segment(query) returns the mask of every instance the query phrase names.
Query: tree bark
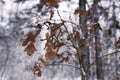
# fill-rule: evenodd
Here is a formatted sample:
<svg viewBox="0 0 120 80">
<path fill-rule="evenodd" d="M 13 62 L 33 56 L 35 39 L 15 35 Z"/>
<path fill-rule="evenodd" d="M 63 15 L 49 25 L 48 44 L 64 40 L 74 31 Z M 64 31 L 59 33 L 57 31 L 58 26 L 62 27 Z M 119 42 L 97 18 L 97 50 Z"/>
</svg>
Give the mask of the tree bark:
<svg viewBox="0 0 120 80">
<path fill-rule="evenodd" d="M 115 2 L 113 2 L 113 14 L 112 18 L 113 22 L 113 39 L 114 37 L 113 42 L 115 43 L 114 46 L 116 52 L 117 50 L 117 43 L 116 45 L 117 38 L 116 33 L 117 31 L 117 27 L 116 29 L 117 22 L 115 14 L 115 8 L 116 10 Z M 114 65 L 115 63 L 115 72 L 116 76 L 115 77 L 114 76 L 115 80 L 119 80 L 119 78 L 117 72 L 118 74 L 118 63 L 117 56 L 119 55 L 115 54 L 114 60 L 115 58 L 114 62 L 115 61 Z M 119 23 L 118 22 L 118 24 L 119 24 Z"/>
<path fill-rule="evenodd" d="M 98 2 L 101 0 L 94 0 L 93 3 L 93 15 L 96 15 L 94 16 L 93 17 L 94 23 L 95 23 L 94 27 L 96 27 L 95 34 L 95 47 L 96 61 L 96 72 L 97 80 L 104 80 L 104 75 L 102 65 L 102 60 L 99 58 L 102 56 L 100 42 L 100 36 L 99 29 L 100 31 L 99 27 L 100 29 L 100 24 L 98 23 L 99 17 L 98 6 Z"/>
<path fill-rule="evenodd" d="M 83 69 L 86 75 L 87 74 L 88 75 L 88 76 L 87 76 L 82 73 L 82 80 L 88 80 L 89 78 L 89 72 L 88 74 L 87 71 L 90 63 L 89 60 L 89 48 L 86 48 L 84 51 L 84 53 L 80 55 L 81 61 L 81 66 Z M 80 28 L 85 39 L 87 37 L 86 34 L 87 36 L 87 32 L 86 29 L 87 31 L 86 23 L 86 19 L 80 16 L 78 17 L 80 18 L 79 21 Z M 79 0 L 79 9 L 82 10 L 86 11 L 86 0 Z M 86 43 L 85 42 L 85 44 L 86 44 Z"/>
<path fill-rule="evenodd" d="M 96 29 L 95 41 L 95 45 L 96 57 L 96 70 L 97 80 L 104 80 L 104 78 L 102 66 L 102 60 L 99 58 L 102 56 L 100 44 L 100 38 L 99 31 L 99 27 Z M 101 26 L 97 24 L 94 26 L 98 27 L 97 26 Z"/>
</svg>

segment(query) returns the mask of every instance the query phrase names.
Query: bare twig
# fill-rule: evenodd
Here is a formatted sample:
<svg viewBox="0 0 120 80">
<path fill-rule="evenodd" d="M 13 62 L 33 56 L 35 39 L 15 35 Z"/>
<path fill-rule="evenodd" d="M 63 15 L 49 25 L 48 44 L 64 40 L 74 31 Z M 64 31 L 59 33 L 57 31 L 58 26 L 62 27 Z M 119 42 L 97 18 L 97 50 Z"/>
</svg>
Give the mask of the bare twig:
<svg viewBox="0 0 120 80">
<path fill-rule="evenodd" d="M 120 51 L 116 51 L 105 55 L 98 58 L 98 60 L 105 58 L 107 56 L 113 55 L 114 54 L 118 54 Z M 91 67 L 96 63 L 96 59 L 95 61 L 92 61 L 94 62 L 90 64 L 88 69 L 86 73 L 87 75 L 88 73 L 89 72 Z"/>
<path fill-rule="evenodd" d="M 73 65 L 67 64 L 57 63 L 53 63 L 55 64 L 47 64 L 47 66 L 61 66 L 59 65 L 71 67 L 78 69 L 79 69 L 81 68 Z M 40 64 L 40 67 L 45 67 L 45 65 L 41 66 Z"/>
</svg>

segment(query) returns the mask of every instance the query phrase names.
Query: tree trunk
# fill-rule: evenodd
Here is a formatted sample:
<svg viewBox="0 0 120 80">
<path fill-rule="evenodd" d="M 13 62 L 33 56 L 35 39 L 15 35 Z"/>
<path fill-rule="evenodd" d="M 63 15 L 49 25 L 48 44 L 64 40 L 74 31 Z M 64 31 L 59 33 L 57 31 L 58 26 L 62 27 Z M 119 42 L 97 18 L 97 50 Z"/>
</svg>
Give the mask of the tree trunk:
<svg viewBox="0 0 120 80">
<path fill-rule="evenodd" d="M 115 14 L 115 2 L 113 2 L 113 14 L 112 18 L 113 22 L 113 34 L 112 38 L 113 36 L 114 48 L 116 52 L 117 50 L 117 43 L 116 45 L 117 38 L 116 34 L 117 30 L 116 28 L 117 22 Z M 117 75 L 118 69 L 118 65 L 117 56 L 119 55 L 115 54 L 114 59 L 115 63 L 114 61 L 115 67 L 115 74 L 116 74 L 114 78 L 115 80 L 119 80 L 118 77 L 118 73 Z M 119 23 L 118 22 L 118 24 L 119 24 Z"/>
<path fill-rule="evenodd" d="M 101 52 L 100 41 L 99 28 L 99 26 L 101 25 L 97 24 L 94 26 L 98 27 L 96 30 L 95 40 L 95 44 L 96 58 L 96 70 L 97 80 L 104 80 L 104 78 L 102 66 L 102 60 L 99 58 L 102 56 Z"/>
<path fill-rule="evenodd" d="M 95 47 L 96 61 L 96 72 L 97 80 L 104 80 L 104 74 L 103 76 L 104 72 L 103 74 L 102 64 L 102 60 L 99 58 L 102 56 L 100 42 L 100 36 L 99 29 L 100 31 L 99 27 L 100 29 L 100 24 L 98 23 L 99 17 L 98 6 L 98 2 L 101 0 L 94 0 L 93 3 L 93 16 L 94 14 L 93 19 L 95 24 L 94 27 L 96 27 L 95 34 Z"/>
<path fill-rule="evenodd" d="M 82 54 L 80 55 L 81 59 L 81 65 L 86 75 L 86 72 L 88 76 L 87 76 L 82 73 L 82 80 L 88 80 L 89 78 L 89 73 L 87 73 L 88 68 L 90 63 L 89 60 L 89 48 L 86 48 L 83 54 L 82 56 Z M 84 37 L 86 38 L 87 33 L 86 29 L 87 31 L 86 23 L 86 19 L 80 16 L 79 18 L 81 18 L 79 20 L 80 28 Z M 79 9 L 82 10 L 86 11 L 86 0 L 79 0 Z M 85 42 L 85 44 L 86 44 L 86 43 Z"/>
</svg>

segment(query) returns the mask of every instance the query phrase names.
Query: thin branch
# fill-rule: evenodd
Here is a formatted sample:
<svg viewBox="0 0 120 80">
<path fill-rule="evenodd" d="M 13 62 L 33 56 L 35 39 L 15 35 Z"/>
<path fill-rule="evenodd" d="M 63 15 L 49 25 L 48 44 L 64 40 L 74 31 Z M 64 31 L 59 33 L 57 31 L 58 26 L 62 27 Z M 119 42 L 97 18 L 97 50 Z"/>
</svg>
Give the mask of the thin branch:
<svg viewBox="0 0 120 80">
<path fill-rule="evenodd" d="M 57 63 L 53 63 L 55 64 L 47 64 L 46 66 L 61 66 L 59 65 L 71 67 L 78 69 L 79 69 L 81 68 L 73 65 L 67 64 Z M 40 67 L 44 67 L 45 65 L 41 66 L 40 64 Z"/>
<path fill-rule="evenodd" d="M 98 58 L 98 60 L 105 58 L 107 56 L 113 55 L 114 54 L 118 54 L 120 51 L 116 51 L 105 55 Z M 90 69 L 96 62 L 96 60 L 94 60 L 93 63 L 90 64 L 86 74 L 88 73 Z"/>
</svg>

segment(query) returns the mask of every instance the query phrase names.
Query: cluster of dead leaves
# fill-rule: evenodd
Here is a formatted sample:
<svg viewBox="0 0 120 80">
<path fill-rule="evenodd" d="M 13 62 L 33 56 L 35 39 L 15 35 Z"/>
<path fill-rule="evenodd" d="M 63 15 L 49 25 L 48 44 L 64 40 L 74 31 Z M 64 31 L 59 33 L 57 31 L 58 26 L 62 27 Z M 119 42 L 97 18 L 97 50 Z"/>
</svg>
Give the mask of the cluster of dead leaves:
<svg viewBox="0 0 120 80">
<path fill-rule="evenodd" d="M 57 31 L 60 30 L 60 26 L 61 28 L 64 24 L 64 22 L 58 23 L 47 22 L 50 30 L 51 30 L 51 34 L 50 35 L 51 37 L 55 36 Z"/>
<path fill-rule="evenodd" d="M 31 32 L 29 33 L 28 34 L 25 40 L 23 41 L 22 46 L 26 46 L 27 47 L 23 50 L 26 51 L 29 56 L 31 56 L 36 50 L 37 52 L 37 50 L 34 44 L 35 40 L 39 34 L 41 30 L 41 25 L 39 24 L 36 26 L 34 27 L 37 28 L 37 32 L 36 30 L 35 34 Z"/>
<path fill-rule="evenodd" d="M 45 62 L 47 63 L 55 58 L 55 57 L 59 58 L 60 56 L 59 54 L 58 56 L 58 51 L 60 47 L 64 45 L 65 44 L 58 41 L 57 42 L 55 38 L 54 40 L 55 35 L 57 37 L 56 35 L 58 30 L 60 30 L 60 28 L 63 24 L 64 26 L 64 22 L 60 23 L 54 23 L 48 22 L 49 27 L 51 31 L 51 32 L 49 35 L 47 32 L 46 36 L 46 40 L 47 40 L 45 49 L 46 51 L 46 56 L 45 54 L 46 57 Z"/>
<path fill-rule="evenodd" d="M 46 41 L 47 39 L 45 50 L 46 48 L 46 52 L 45 57 L 46 57 L 45 62 L 47 63 L 53 59 L 53 58 L 58 57 L 59 59 L 60 55 L 57 54 L 57 50 L 58 51 L 60 47 L 64 45 L 64 43 L 56 42 L 55 42 L 53 38 L 52 40 L 48 34 L 47 32 L 46 37 Z"/>
<path fill-rule="evenodd" d="M 62 56 L 65 54 L 58 54 L 59 49 L 63 46 L 67 44 L 60 42 L 59 41 L 59 40 L 54 39 L 55 35 L 56 35 L 56 31 L 60 29 L 59 28 L 64 24 L 62 23 L 58 23 L 60 24 L 54 23 L 49 23 L 49 24 L 51 27 L 51 34 L 46 33 L 46 42 L 47 40 L 45 48 L 46 52 L 45 56 L 45 60 L 41 59 L 39 59 L 40 61 L 46 65 L 51 61 L 55 59 L 53 58 L 62 58 L 62 61 L 69 61 L 69 56 L 65 58 L 65 57 Z M 52 35 L 52 36 L 51 37 L 51 35 Z"/>
</svg>

